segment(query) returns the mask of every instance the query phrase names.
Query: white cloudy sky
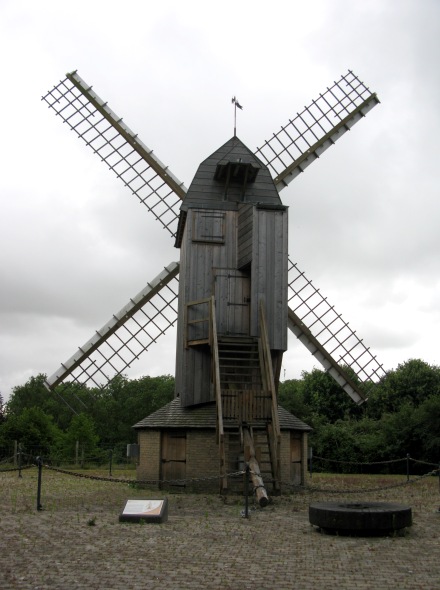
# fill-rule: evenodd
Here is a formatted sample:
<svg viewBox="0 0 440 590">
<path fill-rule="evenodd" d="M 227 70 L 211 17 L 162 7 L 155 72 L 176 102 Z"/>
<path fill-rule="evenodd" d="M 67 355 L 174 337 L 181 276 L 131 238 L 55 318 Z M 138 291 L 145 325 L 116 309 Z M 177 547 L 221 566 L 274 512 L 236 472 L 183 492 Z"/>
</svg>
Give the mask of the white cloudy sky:
<svg viewBox="0 0 440 590">
<path fill-rule="evenodd" d="M 440 330 L 439 134 L 440 130 L 440 2 L 436 0 L 228 1 L 100 1 L 0 0 L 0 51 L 2 56 L 0 214 L 0 392 L 7 399 L 12 387 L 41 372 L 50 374 L 167 264 L 179 258 L 170 238 L 101 163 L 40 101 L 42 95 L 74 68 L 188 187 L 198 164 L 233 135 L 232 96 L 236 95 L 245 108 L 239 113 L 238 136 L 253 150 L 350 67 L 378 95 L 382 103 L 281 194 L 289 206 L 290 254 L 388 369 L 412 357 L 440 364 L 436 337 Z M 132 373 L 155 375 L 174 372 L 174 333 L 146 354 L 146 361 Z M 295 377 L 314 366 L 313 357 L 293 338 L 285 358 L 283 377 Z"/>
</svg>

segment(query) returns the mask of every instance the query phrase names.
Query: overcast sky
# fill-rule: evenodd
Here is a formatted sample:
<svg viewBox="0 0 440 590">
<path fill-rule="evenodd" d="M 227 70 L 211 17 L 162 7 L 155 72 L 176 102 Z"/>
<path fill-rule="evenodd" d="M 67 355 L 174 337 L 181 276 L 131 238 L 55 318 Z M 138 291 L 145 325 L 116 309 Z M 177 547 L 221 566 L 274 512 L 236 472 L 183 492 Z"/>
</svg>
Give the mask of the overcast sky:
<svg viewBox="0 0 440 590">
<path fill-rule="evenodd" d="M 199 163 L 233 135 L 232 95 L 245 107 L 239 114 L 237 135 L 253 151 L 345 71 L 351 68 L 379 97 L 381 104 L 280 194 L 289 208 L 290 254 L 388 370 L 413 357 L 440 365 L 437 336 L 440 332 L 439 134 L 440 130 L 440 4 L 438 0 L 227 1 L 98 1 L 0 0 L 0 50 L 2 56 L 0 214 L 0 392 L 7 399 L 13 387 L 40 373 L 52 374 L 81 345 L 179 254 L 170 238 L 108 170 L 39 99 L 71 70 L 75 70 L 188 187 Z M 169 333 L 133 369 L 132 376 L 174 374 L 174 333 Z M 292 336 L 281 377 L 294 378 L 317 364 L 311 355 Z"/>
</svg>

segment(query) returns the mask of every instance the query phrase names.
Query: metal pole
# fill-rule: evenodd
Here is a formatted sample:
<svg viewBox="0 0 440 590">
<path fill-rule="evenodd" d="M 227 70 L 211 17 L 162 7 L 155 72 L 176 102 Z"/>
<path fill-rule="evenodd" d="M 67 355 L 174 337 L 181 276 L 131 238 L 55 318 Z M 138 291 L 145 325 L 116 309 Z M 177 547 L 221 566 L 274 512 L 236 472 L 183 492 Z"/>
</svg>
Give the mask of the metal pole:
<svg viewBox="0 0 440 590">
<path fill-rule="evenodd" d="M 21 468 L 22 466 L 22 458 L 21 443 L 19 443 L 18 446 L 18 477 L 21 478 L 22 478 Z"/>
<path fill-rule="evenodd" d="M 407 481 L 409 481 L 410 477 L 410 455 L 411 454 L 407 453 Z"/>
<path fill-rule="evenodd" d="M 112 474 L 112 463 L 113 451 L 114 450 L 110 449 L 109 454 L 109 475 L 111 478 Z"/>
<path fill-rule="evenodd" d="M 41 502 L 41 491 L 42 469 L 42 459 L 41 457 L 37 457 L 38 475 L 37 497 L 37 511 L 39 511 L 43 510 L 43 508 Z"/>
<path fill-rule="evenodd" d="M 440 492 L 440 460 L 439 462 L 438 470 L 439 482 L 439 494 Z M 438 511 L 440 514 L 440 507 L 439 505 Z"/>
</svg>

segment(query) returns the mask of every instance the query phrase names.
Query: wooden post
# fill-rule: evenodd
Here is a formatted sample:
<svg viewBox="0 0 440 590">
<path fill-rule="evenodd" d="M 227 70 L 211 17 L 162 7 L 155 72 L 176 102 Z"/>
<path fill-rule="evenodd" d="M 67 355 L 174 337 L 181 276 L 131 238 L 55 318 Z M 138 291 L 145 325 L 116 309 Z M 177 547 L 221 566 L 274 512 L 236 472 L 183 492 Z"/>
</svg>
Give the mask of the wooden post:
<svg viewBox="0 0 440 590">
<path fill-rule="evenodd" d="M 248 428 L 243 428 L 244 442 L 244 447 L 247 455 L 249 453 L 249 458 L 244 457 L 248 462 L 252 481 L 255 491 L 258 503 L 259 503 L 260 507 L 265 507 L 269 502 L 269 498 L 262 479 L 258 462 L 256 456 L 253 440 Z"/>
<path fill-rule="evenodd" d="M 209 328 L 210 344 L 212 349 L 213 367 L 212 365 L 214 389 L 216 398 L 217 418 L 217 441 L 219 445 L 220 468 L 221 482 L 221 491 L 226 491 L 228 484 L 226 474 L 226 461 L 224 437 L 223 416 L 221 390 L 219 362 L 217 329 L 216 324 L 215 299 L 212 295 L 210 302 L 210 330 Z"/>
</svg>

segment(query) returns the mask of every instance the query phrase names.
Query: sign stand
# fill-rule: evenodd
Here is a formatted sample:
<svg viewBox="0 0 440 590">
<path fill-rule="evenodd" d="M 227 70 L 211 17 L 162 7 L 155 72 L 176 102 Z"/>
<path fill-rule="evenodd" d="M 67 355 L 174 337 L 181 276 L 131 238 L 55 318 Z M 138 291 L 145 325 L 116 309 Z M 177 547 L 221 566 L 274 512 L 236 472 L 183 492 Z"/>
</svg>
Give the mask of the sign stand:
<svg viewBox="0 0 440 590">
<path fill-rule="evenodd" d="M 138 499 L 128 500 L 124 509 L 119 518 L 119 522 L 133 522 L 137 523 L 141 522 L 150 523 L 165 523 L 168 519 L 168 501 L 166 497 L 165 499 L 152 499 L 146 500 Z"/>
</svg>

